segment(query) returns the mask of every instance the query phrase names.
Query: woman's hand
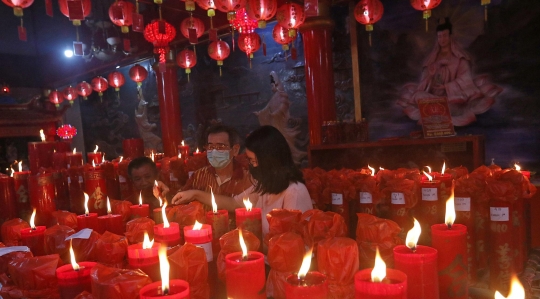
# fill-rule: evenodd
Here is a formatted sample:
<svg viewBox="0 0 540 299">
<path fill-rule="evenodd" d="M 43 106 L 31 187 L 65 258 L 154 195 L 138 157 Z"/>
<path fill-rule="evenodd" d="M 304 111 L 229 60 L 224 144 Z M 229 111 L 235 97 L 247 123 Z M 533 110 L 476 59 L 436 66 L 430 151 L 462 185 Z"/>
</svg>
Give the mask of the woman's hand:
<svg viewBox="0 0 540 299">
<path fill-rule="evenodd" d="M 185 191 L 181 191 L 176 194 L 172 199 L 172 204 L 178 205 L 179 204 L 185 204 L 190 202 L 196 199 L 196 195 L 199 190 L 189 190 Z"/>
<path fill-rule="evenodd" d="M 154 183 L 153 190 L 153 194 L 156 198 L 160 197 L 163 199 L 165 199 L 166 195 L 168 194 L 170 190 L 167 185 L 166 185 L 161 181 L 157 181 L 157 187 Z"/>
</svg>

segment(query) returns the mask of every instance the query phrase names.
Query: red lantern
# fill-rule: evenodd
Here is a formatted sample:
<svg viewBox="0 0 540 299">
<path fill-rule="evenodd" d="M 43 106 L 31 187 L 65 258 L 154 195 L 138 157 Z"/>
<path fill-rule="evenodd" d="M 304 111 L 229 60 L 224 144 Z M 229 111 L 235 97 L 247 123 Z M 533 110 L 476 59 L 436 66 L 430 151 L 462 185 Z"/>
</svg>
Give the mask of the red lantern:
<svg viewBox="0 0 540 299">
<path fill-rule="evenodd" d="M 384 10 L 382 3 L 378 0 L 362 0 L 355 6 L 354 13 L 355 19 L 360 23 L 366 26 L 366 31 L 370 32 L 369 33 L 369 43 L 371 47 L 371 31 L 373 31 L 373 24 L 380 20 L 382 17 Z"/>
<path fill-rule="evenodd" d="M 87 100 L 88 96 L 92 93 L 93 90 L 91 85 L 88 83 L 84 81 L 83 81 L 76 86 L 76 90 L 78 94 L 78 95 L 82 96 L 84 100 Z"/>
<path fill-rule="evenodd" d="M 149 72 L 145 68 L 138 64 L 135 64 L 129 71 L 129 75 L 132 80 L 136 82 L 139 88 L 142 84 L 142 80 L 143 82 L 146 78 Z"/>
<path fill-rule="evenodd" d="M 286 3 L 277 9 L 276 18 L 278 23 L 289 30 L 289 36 L 294 37 L 296 36 L 296 32 L 299 27 L 304 23 L 305 17 L 304 9 L 301 5 L 294 3 Z"/>
<path fill-rule="evenodd" d="M 22 17 L 23 15 L 23 9 L 29 7 L 32 3 L 33 5 L 33 0 L 2 0 L 2 2 L 9 6 L 13 8 L 14 14 L 14 15 L 18 17 Z"/>
<path fill-rule="evenodd" d="M 257 21 L 253 19 L 250 18 L 247 13 L 245 8 L 240 8 L 236 13 L 236 15 L 234 19 L 230 21 L 230 22 L 234 29 L 240 32 L 241 33 L 250 33 L 254 32 L 255 28 L 257 28 Z"/>
<path fill-rule="evenodd" d="M 63 139 L 71 139 L 77 134 L 77 130 L 75 127 L 68 124 L 64 124 L 57 129 L 57 136 L 58 136 Z"/>
<path fill-rule="evenodd" d="M 254 33 L 248 33 L 240 34 L 238 38 L 238 46 L 240 50 L 246 53 L 250 59 L 253 58 L 253 53 L 257 51 L 260 48 L 261 44 L 261 40 L 260 36 L 256 33 L 252 32 Z"/>
<path fill-rule="evenodd" d="M 55 105 L 57 107 L 61 106 L 60 105 L 63 101 L 64 100 L 62 94 L 56 90 L 52 91 L 51 91 L 49 95 L 49 101 Z"/>
<path fill-rule="evenodd" d="M 100 97 L 104 94 L 102 93 L 107 90 L 108 86 L 108 81 L 104 78 L 100 76 L 99 76 L 95 78 L 90 82 L 94 91 L 98 92 L 98 94 Z"/>
<path fill-rule="evenodd" d="M 70 105 L 73 105 L 73 102 L 76 98 L 78 96 L 77 91 L 76 89 L 70 86 L 68 87 L 66 87 L 62 92 L 63 98 L 68 101 L 69 101 Z"/>
<path fill-rule="evenodd" d="M 190 39 L 189 33 L 189 29 L 194 29 L 196 33 L 196 37 L 199 38 L 204 34 L 205 28 L 204 23 L 201 19 L 194 17 L 190 16 L 190 17 L 183 20 L 180 25 L 180 31 L 183 36 L 188 39 Z"/>
<path fill-rule="evenodd" d="M 246 10 L 249 17 L 258 21 L 258 28 L 266 28 L 266 22 L 274 17 L 277 11 L 277 0 L 248 0 L 246 6 Z"/>
<path fill-rule="evenodd" d="M 195 1 L 202 9 L 207 11 L 207 13 L 208 17 L 212 17 L 215 16 L 215 12 L 216 6 L 214 0 L 195 0 Z"/>
<path fill-rule="evenodd" d="M 221 67 L 223 64 L 223 60 L 227 58 L 228 57 L 230 53 L 230 49 L 229 45 L 225 42 L 220 40 L 212 42 L 211 42 L 208 47 L 208 53 L 211 58 L 217 61 L 217 65 L 220 67 L 220 77 L 221 75 Z"/>
<path fill-rule="evenodd" d="M 428 19 L 430 18 L 431 14 L 431 10 L 436 7 L 441 3 L 441 0 L 410 0 L 410 2 L 414 9 L 418 10 L 423 11 L 423 17 L 426 21 L 426 33 L 428 30 Z"/>
<path fill-rule="evenodd" d="M 185 49 L 178 54 L 176 58 L 177 63 L 180 67 L 184 68 L 186 73 L 188 76 L 188 82 L 189 80 L 189 75 L 191 72 L 191 68 L 195 66 L 197 62 L 197 57 L 193 50 Z"/>
<path fill-rule="evenodd" d="M 165 55 L 169 50 L 169 44 L 174 38 L 176 34 L 176 31 L 174 27 L 165 21 L 161 20 L 154 20 L 145 27 L 144 34 L 145 39 L 153 44 L 154 48 L 154 53 L 159 55 L 159 59 L 160 63 L 165 63 Z M 160 31 L 160 27 L 162 27 L 163 31 Z"/>
<path fill-rule="evenodd" d="M 130 2 L 121 0 L 115 2 L 110 6 L 109 11 L 109 16 L 112 22 L 116 25 L 121 27 L 122 33 L 129 33 L 129 26 L 131 26 L 133 22 L 134 5 Z"/>
<path fill-rule="evenodd" d="M 63 14 L 71 20 L 75 26 L 79 26 L 81 25 L 81 21 L 88 16 L 91 12 L 91 0 L 59 0 L 59 5 L 61 13 Z M 82 18 L 80 18 L 81 16 L 76 16 L 70 15 L 70 11 L 68 8 L 68 1 L 79 2 L 81 3 L 82 12 Z"/>
<path fill-rule="evenodd" d="M 246 0 L 215 0 L 215 4 L 217 9 L 225 13 L 227 13 L 227 19 L 230 21 L 234 19 L 235 17 L 236 11 L 246 6 Z"/>
<path fill-rule="evenodd" d="M 122 73 L 118 71 L 114 71 L 108 75 L 108 81 L 110 85 L 110 86 L 115 88 L 115 91 L 119 91 L 121 86 L 123 86 L 125 82 L 125 79 Z"/>
<path fill-rule="evenodd" d="M 289 50 L 289 46 L 288 44 L 292 42 L 294 39 L 293 37 L 289 36 L 288 31 L 289 30 L 279 24 L 275 24 L 272 35 L 274 40 L 279 44 L 281 44 L 284 51 Z"/>
</svg>

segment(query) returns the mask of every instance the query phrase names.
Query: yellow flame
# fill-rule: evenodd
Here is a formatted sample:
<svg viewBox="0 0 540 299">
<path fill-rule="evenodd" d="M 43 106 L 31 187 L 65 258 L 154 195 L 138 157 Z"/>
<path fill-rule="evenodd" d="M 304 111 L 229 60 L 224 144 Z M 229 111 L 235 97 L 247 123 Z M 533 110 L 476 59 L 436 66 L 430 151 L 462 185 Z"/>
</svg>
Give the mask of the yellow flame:
<svg viewBox="0 0 540 299">
<path fill-rule="evenodd" d="M 122 163 L 123 157 L 124 156 L 120 156 L 119 164 L 121 161 Z"/>
<path fill-rule="evenodd" d="M 139 206 L 142 206 L 142 191 L 140 192 L 139 201 Z"/>
<path fill-rule="evenodd" d="M 103 153 L 102 158 L 102 162 L 100 163 L 105 163 L 106 159 L 105 161 L 105 153 Z"/>
<path fill-rule="evenodd" d="M 43 129 L 40 129 L 40 137 L 42 142 L 44 142 L 46 139 Z"/>
<path fill-rule="evenodd" d="M 178 155 L 178 159 L 181 159 L 182 158 L 182 154 L 180 152 Z"/>
<path fill-rule="evenodd" d="M 142 247 L 144 249 L 148 249 L 152 248 L 152 247 L 154 243 L 154 239 L 150 241 L 148 233 L 145 230 L 144 237 Z"/>
<path fill-rule="evenodd" d="M 430 182 L 433 180 L 433 177 L 427 173 L 428 172 L 423 171 L 424 175 L 427 177 Z"/>
<path fill-rule="evenodd" d="M 96 166 L 94 160 L 92 160 L 92 166 L 95 167 Z"/>
<path fill-rule="evenodd" d="M 96 147 L 94 151 L 93 151 L 95 155 L 97 153 L 98 149 L 98 145 L 96 145 Z"/>
<path fill-rule="evenodd" d="M 152 150 L 151 155 L 151 159 L 154 163 L 154 153 Z"/>
<path fill-rule="evenodd" d="M 22 172 L 22 161 L 20 161 L 19 163 L 18 161 L 18 166 L 19 172 Z"/>
<path fill-rule="evenodd" d="M 163 201 L 161 197 L 158 197 L 159 202 L 159 206 L 162 207 L 163 205 Z"/>
<path fill-rule="evenodd" d="M 210 188 L 211 190 L 211 200 L 213 213 L 217 213 L 217 204 L 215 200 L 215 197 L 213 193 L 212 188 Z"/>
<path fill-rule="evenodd" d="M 311 247 L 305 254 L 303 260 L 303 261 L 297 275 L 298 279 L 300 280 L 304 279 L 309 270 L 311 263 L 313 247 Z"/>
<path fill-rule="evenodd" d="M 525 293 L 524 289 L 522 285 L 517 278 L 517 277 L 513 276 L 510 288 L 510 292 L 508 296 L 509 297 L 505 297 L 497 291 L 494 298 L 497 299 L 525 299 Z"/>
<path fill-rule="evenodd" d="M 165 202 L 162 207 L 162 212 L 161 210 L 163 222 L 164 226 L 164 228 L 166 228 L 170 227 L 170 224 L 167 218 L 166 211 L 167 202 Z"/>
<path fill-rule="evenodd" d="M 444 175 L 446 168 L 445 162 L 443 162 L 443 166 L 442 169 L 441 174 Z"/>
<path fill-rule="evenodd" d="M 250 198 L 245 199 L 244 197 L 243 202 L 245 206 L 247 211 L 251 211 L 252 209 L 252 204 L 249 199 Z"/>
<path fill-rule="evenodd" d="M 107 195 L 107 212 L 108 214 L 112 214 L 112 211 L 109 198 Z"/>
<path fill-rule="evenodd" d="M 74 154 L 76 154 L 76 148 L 75 146 L 72 152 Z"/>
<path fill-rule="evenodd" d="M 11 175 L 9 176 L 13 177 L 14 175 L 15 170 L 11 167 Z"/>
<path fill-rule="evenodd" d="M 428 169 L 428 173 L 431 173 L 432 171 L 430 166 L 426 166 L 424 167 Z"/>
<path fill-rule="evenodd" d="M 88 206 L 89 197 L 87 193 L 84 193 L 85 202 L 84 200 L 85 215 L 89 216 L 87 215 L 89 215 L 89 211 Z"/>
<path fill-rule="evenodd" d="M 30 222 L 30 226 L 32 229 L 36 229 L 36 227 L 34 223 L 35 221 L 36 209 L 34 208 L 32 213 L 31 216 L 30 220 L 29 224 Z"/>
<path fill-rule="evenodd" d="M 181 145 L 184 146 L 185 144 L 184 145 L 184 140 L 182 140 Z"/>
<path fill-rule="evenodd" d="M 421 227 L 417 219 L 413 218 L 414 220 L 414 224 L 413 228 L 409 230 L 406 236 L 406 241 L 405 243 L 407 247 L 412 249 L 415 248 L 421 233 Z"/>
<path fill-rule="evenodd" d="M 380 170 L 386 170 L 382 167 L 379 167 Z"/>
<path fill-rule="evenodd" d="M 370 169 L 371 175 L 372 176 L 376 175 L 375 174 L 375 169 L 368 164 L 368 166 L 366 166 Z"/>
<path fill-rule="evenodd" d="M 248 256 L 248 253 L 247 246 L 244 240 L 242 232 L 242 229 L 239 228 L 239 241 L 242 252 L 242 256 L 245 260 Z"/>
<path fill-rule="evenodd" d="M 371 273 L 371 278 L 372 282 L 382 282 L 383 280 L 386 276 L 386 265 L 382 259 L 380 255 L 378 247 L 377 246 L 376 251 L 375 262 L 374 267 Z"/>
<path fill-rule="evenodd" d="M 202 228 L 202 224 L 200 223 L 196 220 L 196 221 L 193 226 L 193 230 L 201 230 Z"/>
<path fill-rule="evenodd" d="M 521 170 L 521 168 L 517 163 L 515 164 L 514 165 L 516 170 L 519 171 Z"/>
<path fill-rule="evenodd" d="M 69 250 L 70 254 L 71 264 L 74 270 L 78 271 L 80 268 L 81 267 L 77 264 L 74 253 L 72 246 L 72 239 L 70 239 L 70 246 Z"/>
<path fill-rule="evenodd" d="M 157 186 L 158 188 L 158 184 L 156 179 L 154 184 L 156 188 Z"/>
<path fill-rule="evenodd" d="M 456 216 L 454 204 L 454 186 L 452 186 L 451 194 L 449 198 L 446 202 L 446 208 L 445 219 L 445 223 L 450 226 L 453 224 L 456 218 Z"/>
<path fill-rule="evenodd" d="M 170 265 L 168 261 L 167 254 L 167 248 L 164 246 L 159 248 L 159 254 L 160 270 L 161 276 L 162 290 L 162 294 L 166 296 L 169 292 L 169 277 Z"/>
</svg>

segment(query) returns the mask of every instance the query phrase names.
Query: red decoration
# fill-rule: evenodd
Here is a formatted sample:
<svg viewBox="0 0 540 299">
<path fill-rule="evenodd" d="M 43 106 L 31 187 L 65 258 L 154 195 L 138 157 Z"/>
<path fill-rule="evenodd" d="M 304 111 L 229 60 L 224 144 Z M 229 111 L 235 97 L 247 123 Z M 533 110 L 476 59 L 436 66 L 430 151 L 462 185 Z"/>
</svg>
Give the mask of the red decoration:
<svg viewBox="0 0 540 299">
<path fill-rule="evenodd" d="M 59 107 L 61 103 L 62 103 L 64 99 L 61 93 L 56 90 L 52 91 L 51 91 L 49 95 L 49 101 L 54 104 L 55 104 L 56 107 Z"/>
<path fill-rule="evenodd" d="M 261 40 L 260 36 L 256 33 L 246 33 L 244 34 L 240 34 L 238 38 L 238 46 L 240 50 L 246 53 L 250 59 L 253 58 L 253 53 L 257 51 L 258 51 L 261 45 Z"/>
<path fill-rule="evenodd" d="M 139 87 L 142 85 L 142 80 L 143 82 L 146 78 L 148 74 L 148 72 L 145 68 L 138 64 L 135 64 L 129 71 L 129 75 L 132 80 L 136 82 Z"/>
<path fill-rule="evenodd" d="M 98 93 L 100 97 L 104 94 L 102 93 L 107 90 L 108 86 L 108 81 L 104 78 L 100 76 L 99 76 L 95 78 L 90 82 L 94 91 L 98 92 Z"/>
<path fill-rule="evenodd" d="M 119 91 L 121 86 L 123 86 L 125 82 L 125 79 L 122 73 L 118 71 L 114 71 L 108 75 L 108 81 L 110 85 L 110 86 L 115 88 L 115 91 Z"/>
<path fill-rule="evenodd" d="M 373 24 L 380 20 L 382 17 L 384 10 L 382 3 L 378 0 L 362 0 L 355 6 L 354 15 L 356 20 L 360 23 L 366 26 L 366 31 L 373 31 Z"/>
<path fill-rule="evenodd" d="M 122 33 L 129 33 L 129 26 L 131 26 L 133 22 L 134 5 L 130 2 L 121 0 L 115 2 L 110 6 L 109 11 L 109 16 L 112 22 L 116 25 L 121 27 Z"/>
<path fill-rule="evenodd" d="M 281 44 L 284 51 L 288 50 L 289 48 L 288 44 L 292 42 L 294 38 L 289 36 L 288 31 L 288 29 L 284 27 L 277 23 L 274 27 L 272 35 L 274 40 L 279 44 Z"/>
<path fill-rule="evenodd" d="M 246 11 L 249 17 L 258 21 L 258 28 L 266 28 L 266 22 L 274 17 L 277 11 L 277 0 L 248 0 L 246 7 Z"/>
<path fill-rule="evenodd" d="M 215 0 L 215 4 L 217 9 L 225 13 L 227 13 L 227 19 L 230 21 L 234 19 L 236 14 L 236 11 L 246 6 L 246 0 Z"/>
<path fill-rule="evenodd" d="M 236 13 L 236 15 L 234 19 L 230 20 L 230 22 L 234 29 L 238 31 L 242 34 L 243 33 L 250 33 L 254 32 L 255 28 L 257 28 L 257 21 L 253 19 L 250 18 L 247 13 L 245 8 L 240 8 Z"/>
<path fill-rule="evenodd" d="M 431 14 L 431 9 L 432 9 L 438 6 L 441 2 L 441 0 L 410 0 L 410 2 L 414 9 L 418 10 L 423 11 L 423 17 L 426 21 L 426 33 L 428 30 L 428 19 L 430 18 Z"/>
<path fill-rule="evenodd" d="M 230 52 L 230 48 L 228 44 L 225 42 L 220 40 L 218 41 L 212 42 L 208 47 L 208 53 L 212 59 L 216 60 L 219 66 L 223 65 L 223 60 L 227 58 L 229 56 Z"/>
<path fill-rule="evenodd" d="M 194 17 L 190 16 L 190 17 L 183 20 L 180 25 L 180 31 L 183 36 L 188 39 L 190 39 L 189 29 L 194 29 L 196 33 L 196 37 L 199 38 L 204 34 L 205 28 L 204 23 L 201 19 Z"/>
<path fill-rule="evenodd" d="M 91 94 L 93 90 L 91 85 L 88 83 L 84 81 L 83 81 L 76 86 L 76 90 L 78 94 L 78 95 L 82 96 L 84 100 L 87 100 L 87 97 Z"/>
<path fill-rule="evenodd" d="M 202 9 L 207 11 L 207 15 L 210 17 L 216 16 L 215 15 L 215 13 L 216 5 L 214 0 L 195 0 L 195 1 Z"/>
<path fill-rule="evenodd" d="M 181 67 L 185 69 L 186 74 L 188 74 L 188 82 L 189 80 L 189 75 L 191 72 L 191 68 L 195 66 L 197 62 L 197 57 L 193 50 L 185 49 L 178 54 L 176 58 L 177 64 Z"/>
<path fill-rule="evenodd" d="M 72 105 L 74 100 L 75 100 L 78 95 L 77 90 L 74 88 L 70 86 L 68 87 L 67 87 L 63 90 L 62 91 L 63 98 L 68 101 L 69 101 L 70 105 Z"/>
<path fill-rule="evenodd" d="M 23 9 L 29 7 L 32 3 L 33 5 L 33 0 L 2 0 L 2 2 L 9 6 L 13 8 L 14 14 L 14 15 L 18 17 L 22 17 L 23 15 Z"/>
<path fill-rule="evenodd" d="M 305 17 L 303 6 L 293 3 L 287 3 L 278 8 L 276 15 L 277 22 L 282 26 L 288 29 L 290 37 L 295 37 L 297 29 L 304 23 Z"/>
<path fill-rule="evenodd" d="M 165 21 L 161 20 L 154 20 L 149 24 L 145 27 L 144 34 L 145 39 L 150 42 L 154 45 L 154 53 L 159 54 L 160 58 L 159 59 L 160 63 L 165 63 L 165 55 L 169 50 L 169 44 L 174 38 L 176 34 L 176 31 L 174 27 Z"/>
<path fill-rule="evenodd" d="M 91 0 L 59 0 L 59 7 L 62 14 L 63 14 L 67 17 L 72 21 L 74 26 L 79 26 L 81 25 L 81 21 L 88 16 L 91 12 L 92 7 L 91 4 Z M 70 5 L 69 1 L 70 2 L 82 2 L 82 15 L 80 16 L 76 16 L 76 18 L 73 18 L 73 12 L 70 16 L 70 11 L 68 8 Z"/>
<path fill-rule="evenodd" d="M 57 134 L 60 138 L 65 139 L 72 139 L 77 134 L 77 130 L 75 127 L 68 124 L 64 124 L 57 129 Z"/>
</svg>

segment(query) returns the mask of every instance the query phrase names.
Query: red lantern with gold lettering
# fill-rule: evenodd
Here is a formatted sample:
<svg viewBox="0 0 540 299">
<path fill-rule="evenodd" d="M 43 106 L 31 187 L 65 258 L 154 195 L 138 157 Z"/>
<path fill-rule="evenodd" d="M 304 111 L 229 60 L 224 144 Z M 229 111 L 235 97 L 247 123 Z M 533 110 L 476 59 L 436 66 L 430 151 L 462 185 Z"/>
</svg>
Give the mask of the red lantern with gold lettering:
<svg viewBox="0 0 540 299">
<path fill-rule="evenodd" d="M 226 42 L 219 40 L 217 41 L 211 42 L 208 47 L 208 53 L 211 58 L 217 61 L 217 65 L 219 66 L 220 70 L 220 77 L 222 73 L 221 71 L 221 67 L 223 64 L 223 60 L 227 58 L 228 57 L 230 53 L 230 48 L 229 46 Z"/>
<path fill-rule="evenodd" d="M 258 21 L 258 28 L 266 28 L 266 21 L 270 20 L 276 15 L 277 9 L 277 0 L 248 0 L 246 7 L 246 11 L 249 17 Z"/>
<path fill-rule="evenodd" d="M 174 38 L 176 34 L 175 27 L 163 20 L 154 20 L 146 26 L 144 32 L 144 36 L 147 41 L 152 43 L 154 47 L 154 53 L 159 55 L 159 63 L 165 63 L 165 55 L 169 50 L 169 44 Z"/>
<path fill-rule="evenodd" d="M 383 4 L 378 0 L 362 0 L 355 6 L 354 13 L 355 19 L 360 23 L 366 26 L 366 30 L 369 34 L 369 43 L 371 47 L 371 33 L 373 30 L 373 24 L 380 20 L 382 17 L 384 10 Z"/>
<path fill-rule="evenodd" d="M 106 91 L 108 87 L 108 81 L 104 78 L 100 76 L 99 76 L 95 78 L 90 82 L 94 91 L 98 92 L 98 94 L 101 98 L 102 96 L 104 91 Z"/>
<path fill-rule="evenodd" d="M 178 53 L 178 54 L 176 58 L 177 63 L 180 67 L 184 68 L 187 75 L 189 82 L 189 75 L 191 72 L 191 68 L 195 66 L 197 62 L 197 58 L 193 50 L 186 49 Z"/>
<path fill-rule="evenodd" d="M 428 19 L 430 18 L 431 14 L 431 10 L 436 7 L 441 3 L 441 0 L 410 0 L 410 2 L 414 9 L 418 10 L 423 11 L 423 17 L 426 21 L 426 33 L 428 30 Z"/>
<path fill-rule="evenodd" d="M 62 91 L 63 98 L 69 102 L 71 106 L 73 103 L 77 96 L 78 96 L 77 91 L 76 89 L 71 86 L 67 87 Z"/>
<path fill-rule="evenodd" d="M 253 32 L 254 33 L 244 33 L 239 35 L 238 40 L 238 46 L 240 50 L 246 53 L 250 60 L 250 64 L 251 64 L 251 60 L 253 57 L 253 53 L 257 51 L 260 48 L 261 44 L 261 39 L 259 35 L 257 33 Z"/>
<path fill-rule="evenodd" d="M 145 68 L 138 64 L 137 64 L 130 68 L 129 73 L 130 78 L 137 83 L 138 88 L 142 85 L 142 80 L 143 82 L 146 78 L 148 74 L 148 72 Z"/>
<path fill-rule="evenodd" d="M 68 17 L 72 21 L 74 26 L 81 26 L 81 21 L 85 19 L 91 12 L 92 7 L 91 0 L 59 0 L 59 6 L 61 13 Z"/>
<path fill-rule="evenodd" d="M 295 3 L 286 3 L 277 9 L 276 17 L 278 24 L 288 29 L 289 36 L 295 38 L 297 30 L 304 22 L 305 18 L 304 8 L 300 5 Z"/>
<path fill-rule="evenodd" d="M 49 101 L 52 103 L 57 107 L 59 107 L 61 103 L 62 103 L 64 99 L 61 93 L 56 90 L 52 91 L 51 91 L 49 95 Z"/>
<path fill-rule="evenodd" d="M 277 43 L 282 45 L 282 48 L 284 51 L 289 50 L 289 43 L 291 43 L 294 39 L 295 38 L 289 36 L 288 31 L 288 29 L 280 25 L 281 24 L 276 24 L 274 27 L 272 34 L 273 38 Z"/>
<path fill-rule="evenodd" d="M 121 27 L 122 33 L 129 33 L 129 26 L 131 26 L 133 22 L 134 5 L 130 2 L 121 0 L 115 2 L 110 6 L 109 11 L 109 17 L 112 22 L 116 25 Z"/>
<path fill-rule="evenodd" d="M 125 82 L 125 79 L 122 73 L 118 71 L 114 71 L 108 75 L 108 81 L 110 86 L 116 89 L 115 90 L 115 91 L 119 91 L 121 86 L 123 86 Z"/>
<path fill-rule="evenodd" d="M 236 11 L 246 6 L 246 0 L 215 0 L 215 4 L 217 9 L 225 13 L 227 13 L 227 19 L 230 21 L 234 19 L 236 14 Z"/>
<path fill-rule="evenodd" d="M 76 86 L 76 90 L 79 96 L 82 96 L 84 100 L 87 100 L 88 96 L 92 93 L 93 90 L 91 85 L 88 83 L 84 81 L 83 81 Z"/>
<path fill-rule="evenodd" d="M 190 43 L 194 44 L 197 42 L 193 40 L 193 37 L 190 39 L 189 29 L 194 29 L 196 34 L 196 38 L 198 39 L 199 38 L 203 35 L 205 31 L 205 27 L 204 23 L 201 19 L 194 17 L 190 16 L 190 17 L 183 20 L 180 25 L 180 31 L 183 36 L 189 40 L 190 40 Z"/>
</svg>

